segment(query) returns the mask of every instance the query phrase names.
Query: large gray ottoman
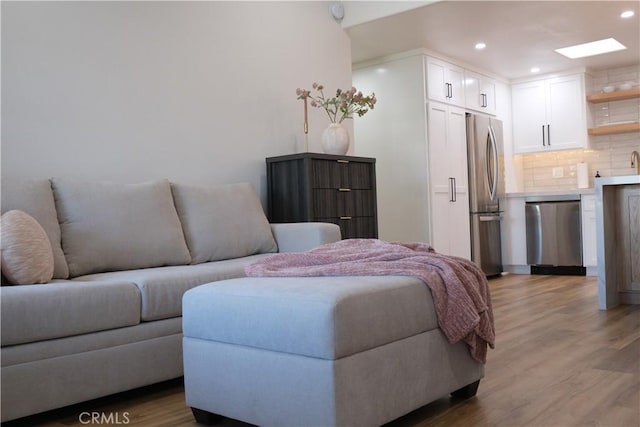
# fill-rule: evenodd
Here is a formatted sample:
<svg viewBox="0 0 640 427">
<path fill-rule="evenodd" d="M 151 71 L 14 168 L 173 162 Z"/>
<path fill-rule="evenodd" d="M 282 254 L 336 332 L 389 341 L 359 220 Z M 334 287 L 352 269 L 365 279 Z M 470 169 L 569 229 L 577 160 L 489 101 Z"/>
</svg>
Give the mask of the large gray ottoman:
<svg viewBox="0 0 640 427">
<path fill-rule="evenodd" d="M 367 277 L 242 278 L 202 285 L 185 293 L 183 300 L 183 325 L 184 373 L 186 401 L 193 410 L 198 422 L 208 423 L 216 420 L 215 414 L 263 426 L 374 426 L 388 422 L 450 393 L 466 397 L 473 396 L 484 371 L 483 365 L 472 359 L 465 343 L 450 344 L 438 327 L 430 291 L 424 283 L 412 277 L 389 276 Z"/>
</svg>

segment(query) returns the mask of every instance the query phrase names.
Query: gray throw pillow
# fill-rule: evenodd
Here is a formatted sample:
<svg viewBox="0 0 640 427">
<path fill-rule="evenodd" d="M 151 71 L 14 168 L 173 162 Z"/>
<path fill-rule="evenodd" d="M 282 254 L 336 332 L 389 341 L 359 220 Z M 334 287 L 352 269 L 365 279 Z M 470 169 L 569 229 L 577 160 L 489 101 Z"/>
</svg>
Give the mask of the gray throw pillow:
<svg viewBox="0 0 640 427">
<path fill-rule="evenodd" d="M 172 189 L 177 210 L 181 221 L 193 264 L 241 257 L 261 253 L 277 252 L 277 246 L 272 234 L 270 225 L 265 215 L 257 193 L 251 185 L 247 183 L 218 186 L 197 186 L 172 183 Z"/>
<path fill-rule="evenodd" d="M 45 231 L 33 217 L 20 210 L 10 210 L 0 216 L 0 237 L 2 245 L 0 259 L 2 273 L 10 283 L 27 285 L 32 284 L 47 283 L 52 279 L 54 268 L 54 260 L 50 242 Z"/>
<path fill-rule="evenodd" d="M 53 255 L 54 266 L 53 279 L 66 279 L 69 275 L 68 266 L 61 245 L 61 233 L 58 221 L 51 183 L 48 179 L 34 180 L 21 180 L 2 177 L 2 213 L 12 210 L 21 210 L 33 217 L 42 227 L 46 233 L 50 243 Z"/>
<path fill-rule="evenodd" d="M 62 245 L 67 261 L 71 277 L 98 272 L 134 269 L 170 265 L 188 264 L 191 260 L 171 194 L 169 180 L 163 180 L 137 184 L 123 184 L 107 182 L 85 182 L 66 179 L 53 178 L 52 182 L 62 237 Z"/>
</svg>

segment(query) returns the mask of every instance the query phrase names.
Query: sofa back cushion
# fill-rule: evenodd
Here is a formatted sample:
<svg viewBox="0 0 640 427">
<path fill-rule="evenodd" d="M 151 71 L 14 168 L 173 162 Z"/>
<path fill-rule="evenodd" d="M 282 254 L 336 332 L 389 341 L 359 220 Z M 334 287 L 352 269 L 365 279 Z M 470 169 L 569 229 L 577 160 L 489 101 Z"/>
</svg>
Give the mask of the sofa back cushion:
<svg viewBox="0 0 640 427">
<path fill-rule="evenodd" d="M 97 272 L 143 268 L 170 265 L 188 264 L 191 260 L 171 194 L 169 180 L 163 180 L 137 184 L 123 184 L 107 182 L 84 182 L 67 179 L 53 178 L 52 182 L 62 237 L 62 244 L 69 268 L 70 277 Z"/>
<path fill-rule="evenodd" d="M 2 177 L 1 205 L 2 213 L 12 210 L 22 210 L 34 218 L 44 230 L 50 242 L 53 255 L 54 264 L 53 279 L 66 279 L 69 275 L 68 266 L 61 245 L 61 231 L 59 226 L 53 194 L 50 181 L 45 179 L 39 180 L 19 180 Z"/>
<path fill-rule="evenodd" d="M 254 254 L 276 252 L 277 246 L 271 231 L 270 225 L 265 215 L 257 193 L 251 185 L 247 183 L 219 186 L 202 186 L 178 184 L 172 183 L 173 194 L 191 256 L 192 264 L 242 257 Z"/>
</svg>

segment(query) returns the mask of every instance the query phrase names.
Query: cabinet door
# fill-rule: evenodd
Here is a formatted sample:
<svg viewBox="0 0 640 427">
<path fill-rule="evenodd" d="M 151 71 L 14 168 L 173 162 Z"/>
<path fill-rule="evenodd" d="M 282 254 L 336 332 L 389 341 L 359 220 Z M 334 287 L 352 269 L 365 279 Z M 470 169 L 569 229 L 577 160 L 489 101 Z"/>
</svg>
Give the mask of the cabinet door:
<svg viewBox="0 0 640 427">
<path fill-rule="evenodd" d="M 536 81 L 513 85 L 512 90 L 513 153 L 525 153 L 542 151 L 546 149 L 546 143 L 543 138 L 546 132 L 546 91 L 544 81 Z"/>
<path fill-rule="evenodd" d="M 464 73 L 464 69 L 460 67 L 451 64 L 447 64 L 446 71 L 446 83 L 450 83 L 449 103 L 461 107 L 465 107 L 465 96 Z"/>
<path fill-rule="evenodd" d="M 448 110 L 446 105 L 438 103 L 430 102 L 428 106 L 428 145 L 429 167 L 430 195 L 429 207 L 431 218 L 431 244 L 438 253 L 449 254 L 449 204 L 454 199 L 451 190 L 453 176 L 449 168 L 449 154 L 447 150 L 447 118 Z"/>
<path fill-rule="evenodd" d="M 428 104 L 428 122 L 430 197 L 431 235 L 431 244 L 439 253 L 470 258 L 470 237 L 468 191 L 466 147 L 466 125 L 464 109 L 433 102 Z"/>
<path fill-rule="evenodd" d="M 431 57 L 427 57 L 426 63 L 427 83 L 427 95 L 429 99 L 463 107 L 465 103 L 464 69 L 444 61 Z"/>
<path fill-rule="evenodd" d="M 547 115 L 548 133 L 547 148 L 554 150 L 586 147 L 587 134 L 584 103 L 585 103 L 583 79 L 581 74 L 551 79 L 547 80 L 547 103 L 546 107 Z"/>
<path fill-rule="evenodd" d="M 502 248 L 502 257 L 504 266 L 527 266 L 526 251 L 526 232 L 525 209 L 525 198 L 520 197 L 518 198 L 507 198 L 501 201 L 501 206 L 504 201 L 504 216 L 501 224 Z"/>
<path fill-rule="evenodd" d="M 583 195 L 581 199 L 582 231 L 583 253 L 583 265 L 586 267 L 592 267 L 597 266 L 597 255 L 596 232 L 595 195 Z"/>
<path fill-rule="evenodd" d="M 449 224 L 448 228 L 449 254 L 469 259 L 471 258 L 470 224 L 467 155 L 466 130 L 466 123 L 465 110 L 449 106 L 447 117 L 447 156 L 449 168 L 454 178 L 453 189 L 455 193 L 454 202 L 449 203 Z"/>
<path fill-rule="evenodd" d="M 495 80 L 491 79 L 485 77 L 481 82 L 481 89 L 480 93 L 484 98 L 484 102 L 483 111 L 488 114 L 495 115 L 497 110 L 496 93 L 496 84 Z"/>
<path fill-rule="evenodd" d="M 479 74 L 472 72 L 468 70 L 465 70 L 465 104 L 466 108 L 471 109 L 477 111 L 482 111 L 483 98 L 481 95 L 481 77 Z"/>
<path fill-rule="evenodd" d="M 427 92 L 428 98 L 434 100 L 442 102 L 448 102 L 449 91 L 446 80 L 447 76 L 447 64 L 443 61 L 438 60 L 434 58 L 427 57 L 426 65 L 427 69 Z"/>
<path fill-rule="evenodd" d="M 465 69 L 464 91 L 465 95 L 465 104 L 466 108 L 494 115 L 496 114 L 496 84 L 494 80 L 480 74 Z"/>
</svg>

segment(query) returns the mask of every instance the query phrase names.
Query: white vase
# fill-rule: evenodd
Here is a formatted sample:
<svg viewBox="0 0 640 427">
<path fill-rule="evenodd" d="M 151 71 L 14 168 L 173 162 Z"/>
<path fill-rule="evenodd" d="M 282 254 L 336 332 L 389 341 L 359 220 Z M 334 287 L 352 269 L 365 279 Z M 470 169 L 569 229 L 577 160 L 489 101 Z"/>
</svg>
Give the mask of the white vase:
<svg viewBox="0 0 640 427">
<path fill-rule="evenodd" d="M 348 132 L 340 123 L 330 123 L 328 127 L 323 132 L 321 138 L 321 143 L 323 151 L 327 154 L 343 155 L 346 154 L 349 148 L 350 140 Z"/>
</svg>

